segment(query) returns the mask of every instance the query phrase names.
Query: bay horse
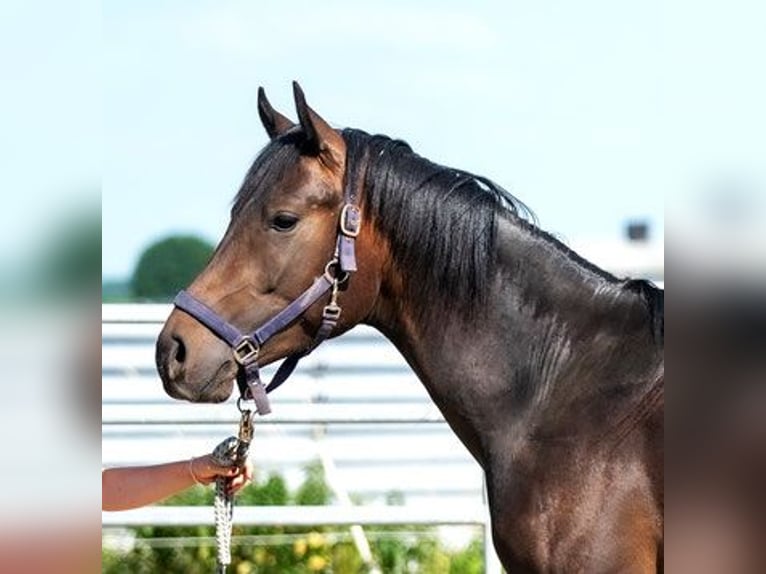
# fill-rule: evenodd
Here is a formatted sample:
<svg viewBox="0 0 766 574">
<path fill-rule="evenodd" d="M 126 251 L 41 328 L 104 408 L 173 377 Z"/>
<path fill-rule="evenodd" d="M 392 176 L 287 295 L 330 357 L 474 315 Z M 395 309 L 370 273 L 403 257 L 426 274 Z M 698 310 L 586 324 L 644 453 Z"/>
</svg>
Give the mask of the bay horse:
<svg viewBox="0 0 766 574">
<path fill-rule="evenodd" d="M 247 396 L 265 398 L 257 368 L 288 356 L 289 368 L 326 336 L 337 336 L 361 323 L 375 327 L 395 345 L 422 382 L 450 426 L 485 472 L 495 548 L 507 572 L 649 573 L 663 571 L 664 292 L 645 280 L 620 280 L 582 258 L 540 228 L 520 201 L 487 178 L 433 163 L 413 152 L 405 142 L 355 129 L 335 130 L 309 106 L 299 85 L 293 84 L 298 123 L 275 111 L 259 89 L 259 113 L 270 140 L 251 166 L 233 204 L 229 226 L 206 268 L 179 297 L 157 340 L 156 363 L 167 394 L 194 402 L 222 402 L 231 395 L 235 380 Z"/>
</svg>

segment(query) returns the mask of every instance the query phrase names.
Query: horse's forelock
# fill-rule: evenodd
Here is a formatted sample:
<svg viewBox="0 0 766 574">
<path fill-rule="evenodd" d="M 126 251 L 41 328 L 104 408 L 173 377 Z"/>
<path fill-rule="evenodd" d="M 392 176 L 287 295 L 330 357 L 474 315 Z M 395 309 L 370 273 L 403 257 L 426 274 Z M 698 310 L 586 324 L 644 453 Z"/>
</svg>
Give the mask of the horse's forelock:
<svg viewBox="0 0 766 574">
<path fill-rule="evenodd" d="M 297 165 L 300 154 L 300 134 L 294 130 L 269 142 L 258 154 L 247 173 L 233 202 L 231 213 L 232 218 L 236 217 L 241 214 L 245 207 L 255 201 L 264 199 L 265 195 L 274 190 L 280 177 L 289 168 Z"/>
</svg>

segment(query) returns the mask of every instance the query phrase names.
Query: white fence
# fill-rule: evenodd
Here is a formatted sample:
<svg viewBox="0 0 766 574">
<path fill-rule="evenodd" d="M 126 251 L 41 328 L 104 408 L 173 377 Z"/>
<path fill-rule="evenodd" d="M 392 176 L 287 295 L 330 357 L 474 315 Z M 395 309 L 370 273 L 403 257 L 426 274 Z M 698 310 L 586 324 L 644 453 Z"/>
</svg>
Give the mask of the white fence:
<svg viewBox="0 0 766 574">
<path fill-rule="evenodd" d="M 341 505 L 329 507 L 302 507 L 236 508 L 236 523 L 256 525 L 389 525 L 393 524 L 482 525 L 488 533 L 482 471 L 452 433 L 418 380 L 393 346 L 373 329 L 361 327 L 326 343 L 302 362 L 293 377 L 271 396 L 273 413 L 257 419 L 253 455 L 258 472 L 279 471 L 293 487 L 301 482 L 305 464 L 320 460 Z M 163 305 L 103 305 L 102 310 L 102 461 L 105 466 L 162 462 L 206 452 L 237 429 L 238 413 L 233 401 L 217 405 L 195 405 L 174 401 L 165 395 L 154 366 L 154 341 L 171 307 Z M 212 522 L 211 509 L 152 507 L 133 511 L 101 514 L 103 527 L 149 524 L 198 524 Z M 489 544 L 487 573 L 501 571 Z M 385 506 L 385 500 L 393 493 L 404 500 L 404 506 Z"/>
</svg>

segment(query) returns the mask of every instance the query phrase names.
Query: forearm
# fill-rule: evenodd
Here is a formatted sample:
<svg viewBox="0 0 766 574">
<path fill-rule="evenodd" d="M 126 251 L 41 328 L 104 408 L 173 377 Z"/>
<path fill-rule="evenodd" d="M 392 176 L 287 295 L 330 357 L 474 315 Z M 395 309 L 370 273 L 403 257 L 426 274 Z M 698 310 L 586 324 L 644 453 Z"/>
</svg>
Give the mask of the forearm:
<svg viewBox="0 0 766 574">
<path fill-rule="evenodd" d="M 112 511 L 132 509 L 159 501 L 191 486 L 195 482 L 189 468 L 189 460 L 156 465 L 106 469 L 102 471 L 102 510 Z"/>
</svg>

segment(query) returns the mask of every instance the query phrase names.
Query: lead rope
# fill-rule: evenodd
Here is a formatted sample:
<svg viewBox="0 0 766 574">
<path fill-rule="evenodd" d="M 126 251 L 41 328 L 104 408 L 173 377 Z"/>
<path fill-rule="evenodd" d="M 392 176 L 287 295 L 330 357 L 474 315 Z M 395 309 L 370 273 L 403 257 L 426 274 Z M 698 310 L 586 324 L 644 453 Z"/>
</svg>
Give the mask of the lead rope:
<svg viewBox="0 0 766 574">
<path fill-rule="evenodd" d="M 231 479 L 226 477 L 217 477 L 216 482 L 214 505 L 214 512 L 216 531 L 217 565 L 216 570 L 217 574 L 226 574 L 228 566 L 231 562 L 231 540 L 233 520 L 234 496 L 227 492 L 227 487 Z M 230 436 L 219 444 L 214 450 L 212 455 L 216 463 L 222 466 L 236 466 L 243 467 L 247 458 L 253 435 L 253 429 L 252 414 L 250 410 L 241 410 L 238 436 Z"/>
<path fill-rule="evenodd" d="M 214 513 L 216 528 L 217 565 L 216 570 L 217 574 L 226 574 L 228 567 L 231 563 L 231 538 L 233 522 L 233 510 L 234 504 L 233 495 L 227 493 L 227 485 L 231 479 L 219 476 L 216 480 L 216 490 L 214 502 Z M 312 351 L 328 337 L 337 324 L 342 311 L 338 303 L 339 286 L 349 278 L 347 273 L 340 279 L 334 278 L 332 282 L 330 302 L 323 308 L 321 325 L 312 344 L 304 353 L 295 356 L 296 360 L 283 377 L 276 377 L 266 390 L 259 382 L 256 386 L 265 405 L 257 409 L 258 414 L 267 414 L 270 410 L 266 393 L 279 386 L 290 373 L 299 359 Z M 241 414 L 238 436 L 230 436 L 219 444 L 212 453 L 216 463 L 222 466 L 244 466 L 253 436 L 253 411 L 241 408 L 242 397 L 236 402 Z M 258 406 L 258 395 L 254 394 L 253 398 Z"/>
</svg>

